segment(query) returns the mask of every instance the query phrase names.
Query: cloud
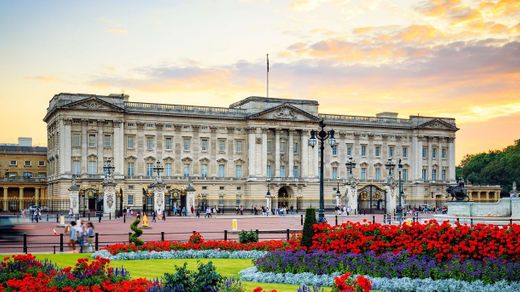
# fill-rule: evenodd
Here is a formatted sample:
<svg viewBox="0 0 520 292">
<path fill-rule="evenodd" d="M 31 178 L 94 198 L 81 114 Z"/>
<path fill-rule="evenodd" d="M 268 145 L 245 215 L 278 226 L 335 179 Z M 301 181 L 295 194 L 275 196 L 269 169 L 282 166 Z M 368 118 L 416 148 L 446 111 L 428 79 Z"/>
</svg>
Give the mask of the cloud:
<svg viewBox="0 0 520 292">
<path fill-rule="evenodd" d="M 26 77 L 29 79 L 38 81 L 46 83 L 51 83 L 58 82 L 62 81 L 62 79 L 56 76 L 50 75 L 34 75 L 36 76 L 32 76 Z"/>
<path fill-rule="evenodd" d="M 128 31 L 124 26 L 111 19 L 102 18 L 98 21 L 102 24 L 104 31 L 112 34 L 119 35 L 125 35 L 129 32 Z"/>
</svg>

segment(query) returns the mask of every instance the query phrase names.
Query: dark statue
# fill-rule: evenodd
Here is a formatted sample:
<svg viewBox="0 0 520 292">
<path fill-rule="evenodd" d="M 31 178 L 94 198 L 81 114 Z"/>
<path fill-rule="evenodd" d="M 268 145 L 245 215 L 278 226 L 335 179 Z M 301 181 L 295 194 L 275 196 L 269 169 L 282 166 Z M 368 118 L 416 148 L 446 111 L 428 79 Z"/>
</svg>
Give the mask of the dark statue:
<svg viewBox="0 0 520 292">
<path fill-rule="evenodd" d="M 464 185 L 464 181 L 460 178 L 457 185 L 455 186 L 448 186 L 446 190 L 446 191 L 451 198 L 452 202 L 455 198 L 456 201 L 462 201 L 466 200 L 469 201 L 470 199 L 468 195 L 467 194 L 467 190 Z"/>
</svg>

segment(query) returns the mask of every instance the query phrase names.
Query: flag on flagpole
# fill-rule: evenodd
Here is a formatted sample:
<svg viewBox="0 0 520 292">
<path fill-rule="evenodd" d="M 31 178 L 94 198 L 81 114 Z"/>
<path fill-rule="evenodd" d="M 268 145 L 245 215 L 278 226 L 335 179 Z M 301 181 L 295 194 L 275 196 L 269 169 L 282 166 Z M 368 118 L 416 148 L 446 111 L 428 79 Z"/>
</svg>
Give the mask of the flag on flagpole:
<svg viewBox="0 0 520 292">
<path fill-rule="evenodd" d="M 269 72 L 269 58 L 267 53 L 267 72 Z"/>
</svg>

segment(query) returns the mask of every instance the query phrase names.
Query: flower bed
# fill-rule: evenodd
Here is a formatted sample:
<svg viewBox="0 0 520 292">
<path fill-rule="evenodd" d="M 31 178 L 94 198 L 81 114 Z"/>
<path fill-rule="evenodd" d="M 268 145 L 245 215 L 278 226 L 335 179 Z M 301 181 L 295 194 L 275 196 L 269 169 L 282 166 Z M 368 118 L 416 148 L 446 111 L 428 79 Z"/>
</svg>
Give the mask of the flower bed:
<svg viewBox="0 0 520 292">
<path fill-rule="evenodd" d="M 17 255 L 4 258 L 0 266 L 0 291 L 113 291 L 146 291 L 154 285 L 149 281 L 145 279 L 130 279 L 128 272 L 123 269 L 113 269 L 108 267 L 110 260 L 99 258 L 89 263 L 87 259 L 79 259 L 75 266 L 62 269 L 57 269 L 55 265 L 47 262 L 43 263 L 37 260 L 31 255 Z"/>
<path fill-rule="evenodd" d="M 456 258 L 442 262 L 438 262 L 432 257 L 416 255 L 412 255 L 407 251 L 402 251 L 396 254 L 389 252 L 377 255 L 373 252 L 369 252 L 362 254 L 347 253 L 337 254 L 331 251 L 327 252 L 316 250 L 309 253 L 302 251 L 280 251 L 270 252 L 254 261 L 259 270 L 263 272 L 288 273 L 299 273 L 306 272 L 320 275 L 348 271 L 359 274 L 390 278 L 400 278 L 407 277 L 411 278 L 454 279 L 466 281 L 472 281 L 481 280 L 485 283 L 491 283 L 503 280 L 512 281 L 520 281 L 520 261 L 507 261 L 503 259 L 493 259 L 475 260 L 471 259 L 462 261 Z"/>
<path fill-rule="evenodd" d="M 436 291 L 440 292 L 447 291 L 466 291 L 470 292 L 481 291 L 491 292 L 520 291 L 520 282 L 513 282 L 501 281 L 491 284 L 486 284 L 479 280 L 471 282 L 450 279 L 444 280 L 397 278 L 387 278 L 366 276 L 372 284 L 371 289 L 385 291 L 426 291 L 424 292 Z M 284 273 L 260 272 L 256 267 L 252 267 L 239 272 L 242 281 L 247 281 L 269 283 L 302 284 L 313 286 L 332 286 L 334 278 L 341 274 L 337 273 L 320 275 L 309 273 Z"/>
<path fill-rule="evenodd" d="M 110 245 L 104 248 L 113 255 L 122 252 L 151 251 L 162 251 L 195 250 L 213 250 L 240 251 L 248 251 L 252 250 L 265 251 L 272 251 L 285 249 L 288 245 L 287 241 L 279 240 L 273 240 L 245 243 L 240 243 L 236 241 L 212 240 L 202 241 L 196 243 L 190 242 L 166 241 L 153 241 L 147 242 L 140 246 L 137 246 L 132 243 L 123 243 Z"/>
<path fill-rule="evenodd" d="M 415 223 L 408 225 L 390 225 L 357 223 L 349 222 L 333 227 L 327 224 L 314 224 L 315 233 L 311 250 L 317 249 L 325 251 L 333 251 L 337 253 L 351 252 L 356 253 L 363 253 L 371 251 L 380 254 L 387 252 L 399 252 L 405 250 L 414 255 L 423 255 L 432 257 L 439 261 L 449 260 L 456 257 L 462 260 L 469 259 L 500 258 L 508 260 L 520 260 L 520 224 L 511 224 L 503 227 L 492 225 L 479 224 L 472 226 L 457 224 L 453 227 L 447 221 L 442 223 L 431 220 L 425 224 Z"/>
<path fill-rule="evenodd" d="M 95 258 L 100 257 L 112 260 L 136 260 L 159 259 L 178 259 L 201 258 L 223 258 L 246 259 L 256 259 L 266 255 L 268 251 L 246 250 L 231 251 L 223 250 L 187 250 L 165 251 L 148 251 L 126 252 L 120 252 L 114 255 L 105 250 L 101 250 L 92 254 L 91 257 Z"/>
</svg>

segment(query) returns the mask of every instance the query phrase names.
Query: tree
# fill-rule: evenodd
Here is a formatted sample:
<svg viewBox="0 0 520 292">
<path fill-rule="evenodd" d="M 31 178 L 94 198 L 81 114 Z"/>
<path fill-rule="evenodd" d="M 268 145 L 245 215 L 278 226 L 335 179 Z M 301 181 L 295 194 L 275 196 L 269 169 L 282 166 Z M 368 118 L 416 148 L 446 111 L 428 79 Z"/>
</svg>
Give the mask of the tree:
<svg viewBox="0 0 520 292">
<path fill-rule="evenodd" d="M 313 228 L 314 224 L 317 224 L 316 215 L 315 209 L 311 208 L 307 208 L 309 209 L 306 209 L 305 220 L 303 229 L 303 233 L 301 242 L 302 246 L 311 247 L 312 245 L 312 238 L 314 235 L 314 230 Z"/>
<path fill-rule="evenodd" d="M 509 192 L 511 189 L 513 181 L 520 182 L 520 139 L 515 141 L 514 145 L 509 146 L 501 150 L 490 151 L 487 153 L 483 153 L 473 154 L 465 156 L 460 165 L 458 173 L 473 184 L 479 184 L 483 185 L 488 184 L 500 185 L 502 188 L 502 196 L 508 196 Z"/>
</svg>

